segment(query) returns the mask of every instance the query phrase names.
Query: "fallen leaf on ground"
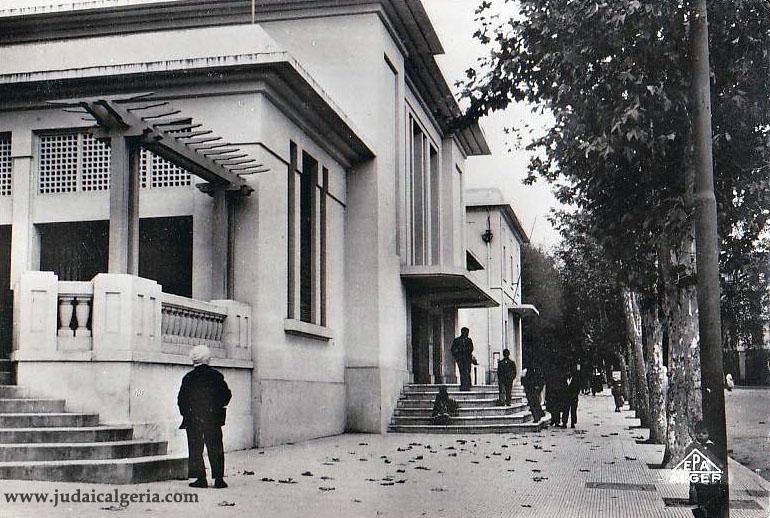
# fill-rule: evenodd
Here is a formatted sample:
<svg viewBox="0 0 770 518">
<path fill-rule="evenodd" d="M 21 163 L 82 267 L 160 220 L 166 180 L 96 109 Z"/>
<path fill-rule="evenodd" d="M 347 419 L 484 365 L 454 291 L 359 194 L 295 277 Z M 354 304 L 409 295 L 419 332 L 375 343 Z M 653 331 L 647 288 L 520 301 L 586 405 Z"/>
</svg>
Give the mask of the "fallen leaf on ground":
<svg viewBox="0 0 770 518">
<path fill-rule="evenodd" d="M 279 479 L 278 481 L 279 483 L 288 484 L 296 484 L 297 482 L 290 477 L 286 478 L 288 479 Z"/>
<path fill-rule="evenodd" d="M 307 471 L 300 474 L 303 476 L 307 476 L 312 477 L 313 475 L 313 473 L 309 471 Z"/>
<path fill-rule="evenodd" d="M 255 473 L 254 471 L 244 470 L 243 473 L 243 475 L 254 475 Z"/>
<path fill-rule="evenodd" d="M 222 501 L 217 504 L 218 506 L 225 507 L 235 506 L 236 505 L 234 502 Z"/>
<path fill-rule="evenodd" d="M 323 491 L 333 491 L 337 488 L 333 487 L 328 487 L 322 486 L 318 488 L 320 489 L 318 490 Z"/>
<path fill-rule="evenodd" d="M 264 477 L 260 479 L 262 480 L 260 481 L 265 482 L 274 482 L 275 480 L 271 478 L 267 477 Z"/>
</svg>

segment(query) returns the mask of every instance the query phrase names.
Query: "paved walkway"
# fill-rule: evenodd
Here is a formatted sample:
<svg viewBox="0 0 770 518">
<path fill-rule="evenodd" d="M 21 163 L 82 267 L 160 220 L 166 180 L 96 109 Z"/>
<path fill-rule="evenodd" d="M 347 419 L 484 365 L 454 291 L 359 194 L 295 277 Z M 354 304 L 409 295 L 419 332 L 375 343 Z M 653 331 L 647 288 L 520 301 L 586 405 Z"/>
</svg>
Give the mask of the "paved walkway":
<svg viewBox="0 0 770 518">
<path fill-rule="evenodd" d="M 0 517 L 43 516 L 164 516 L 204 517 L 237 516 L 270 517 L 470 517 L 691 517 L 687 507 L 666 507 L 662 497 L 687 498 L 687 485 L 668 484 L 665 471 L 648 469 L 647 463 L 660 463 L 663 447 L 636 444 L 648 435 L 628 411 L 614 414 L 611 399 L 607 394 L 594 397 L 581 395 L 580 422 L 576 430 L 551 429 L 522 435 L 418 435 L 404 434 L 372 435 L 350 434 L 279 447 L 231 453 L 227 455 L 229 489 L 192 490 L 180 481 L 117 487 L 120 492 L 194 492 L 200 496 L 197 504 L 132 503 L 127 509 L 107 504 L 62 504 L 55 508 L 48 504 L 7 504 L 0 494 Z M 734 509 L 732 517 L 770 517 L 770 483 L 736 463 L 731 463 L 732 499 L 739 501 L 738 506 L 755 509 Z M 113 491 L 117 486 L 30 482 L 0 481 L 1 493 L 24 491 Z"/>
</svg>

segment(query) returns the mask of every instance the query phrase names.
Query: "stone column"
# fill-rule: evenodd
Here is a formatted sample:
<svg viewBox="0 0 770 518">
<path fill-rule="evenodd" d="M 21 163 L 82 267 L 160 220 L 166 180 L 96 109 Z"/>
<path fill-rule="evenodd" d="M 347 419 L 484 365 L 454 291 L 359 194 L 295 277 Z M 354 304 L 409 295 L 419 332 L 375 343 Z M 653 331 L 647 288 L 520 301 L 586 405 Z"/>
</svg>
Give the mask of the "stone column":
<svg viewBox="0 0 770 518">
<path fill-rule="evenodd" d="M 11 248 L 11 288 L 20 281 L 23 273 L 30 270 L 36 270 L 39 266 L 39 237 L 32 221 L 31 212 L 35 186 L 35 177 L 33 167 L 33 134 L 28 131 L 15 131 L 12 136 L 12 148 L 11 152 L 12 168 L 12 225 Z"/>
<path fill-rule="evenodd" d="M 212 260 L 211 264 L 212 286 L 212 299 L 231 299 L 231 293 L 230 280 L 231 276 L 230 243 L 230 204 L 226 190 L 220 186 L 212 186 L 211 193 L 214 201 L 212 209 L 211 230 Z"/>
<path fill-rule="evenodd" d="M 110 212 L 108 269 L 109 273 L 138 275 L 139 223 L 139 171 L 140 147 L 123 135 L 111 136 L 111 147 L 110 168 L 111 172 L 110 187 Z"/>
</svg>

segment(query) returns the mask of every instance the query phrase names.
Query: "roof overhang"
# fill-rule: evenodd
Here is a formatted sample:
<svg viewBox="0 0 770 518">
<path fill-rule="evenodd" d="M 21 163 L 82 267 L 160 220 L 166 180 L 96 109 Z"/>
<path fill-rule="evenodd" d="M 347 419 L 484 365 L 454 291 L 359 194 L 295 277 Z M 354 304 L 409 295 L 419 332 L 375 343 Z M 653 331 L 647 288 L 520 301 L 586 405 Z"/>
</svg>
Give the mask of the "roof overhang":
<svg viewBox="0 0 770 518">
<path fill-rule="evenodd" d="M 297 0 L 221 0 L 89 0 L 63 5 L 55 0 L 51 0 L 52 5 L 0 10 L 0 45 L 76 38 L 211 26 L 229 26 L 304 16 L 321 16 L 360 12 L 376 12 L 386 19 L 384 23 L 404 52 L 407 73 L 427 105 L 429 111 L 447 135 L 454 135 L 465 156 L 488 155 L 491 151 L 477 122 L 459 130 L 452 125 L 462 112 L 434 57 L 445 52 L 420 0 Z"/>
<path fill-rule="evenodd" d="M 366 139 L 353 123 L 296 61 L 291 55 L 284 51 L 224 56 L 216 56 L 121 64 L 0 74 L 0 104 L 5 109 L 28 109 L 45 106 L 45 101 L 70 98 L 80 95 L 86 96 L 141 91 L 151 88 L 157 92 L 156 97 L 163 100 L 162 89 L 181 84 L 208 84 L 216 88 L 225 88 L 234 91 L 239 89 L 239 84 L 249 84 L 252 91 L 261 90 L 287 112 L 299 126 L 321 136 L 331 145 L 323 147 L 346 167 L 372 159 L 375 155 Z"/>
<path fill-rule="evenodd" d="M 499 303 L 492 294 L 476 283 L 467 272 L 461 268 L 436 265 L 429 266 L 402 266 L 401 278 L 412 300 L 416 299 L 428 305 L 434 306 L 464 308 L 497 307 Z"/>
<path fill-rule="evenodd" d="M 540 313 L 538 309 L 534 305 L 530 304 L 516 304 L 516 305 L 509 307 L 509 311 L 523 318 L 532 317 L 538 317 Z"/>
</svg>

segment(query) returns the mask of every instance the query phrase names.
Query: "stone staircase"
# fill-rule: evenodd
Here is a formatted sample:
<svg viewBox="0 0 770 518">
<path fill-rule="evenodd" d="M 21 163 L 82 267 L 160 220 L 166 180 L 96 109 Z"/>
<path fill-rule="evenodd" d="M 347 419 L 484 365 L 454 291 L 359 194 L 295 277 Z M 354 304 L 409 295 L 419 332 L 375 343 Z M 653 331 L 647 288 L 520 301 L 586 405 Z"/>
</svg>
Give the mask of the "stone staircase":
<svg viewBox="0 0 770 518">
<path fill-rule="evenodd" d="M 411 433 L 510 433 L 536 431 L 546 426 L 551 416 L 547 415 L 538 422 L 534 422 L 528 408 L 523 390 L 520 386 L 515 386 L 513 390 L 512 405 L 498 406 L 498 386 L 487 385 L 475 386 L 469 392 L 460 392 L 458 385 L 448 385 L 449 396 L 459 403 L 459 416 L 451 418 L 448 425 L 435 425 L 431 416 L 434 401 L 438 392 L 439 385 L 407 384 L 403 390 L 389 428 L 390 432 Z"/>
<path fill-rule="evenodd" d="M 6 359 L 0 359 L 0 385 L 10 384 L 14 383 L 13 365 L 11 361 Z"/>
<path fill-rule="evenodd" d="M 32 398 L 23 389 L 15 385 L 2 384 L 0 388 L 0 479 L 11 479 L 126 484 L 171 479 L 187 478 L 187 458 L 167 455 L 167 442 L 133 439 L 133 429 L 129 426 L 99 426 L 99 416 L 95 414 L 66 412 L 64 400 Z"/>
</svg>

